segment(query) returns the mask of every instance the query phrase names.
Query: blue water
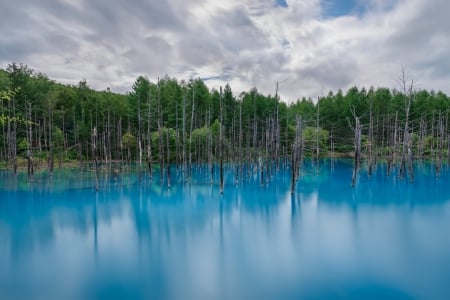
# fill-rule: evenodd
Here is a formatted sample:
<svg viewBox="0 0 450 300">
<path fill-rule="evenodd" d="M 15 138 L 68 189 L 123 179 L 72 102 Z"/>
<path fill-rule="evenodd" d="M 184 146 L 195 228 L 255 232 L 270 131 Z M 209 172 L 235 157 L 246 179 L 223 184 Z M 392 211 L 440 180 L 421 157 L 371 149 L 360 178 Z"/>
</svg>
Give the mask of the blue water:
<svg viewBox="0 0 450 300">
<path fill-rule="evenodd" d="M 192 184 L 182 184 L 174 169 L 171 190 L 161 185 L 157 176 L 151 182 L 144 176 L 120 175 L 118 179 L 101 177 L 99 194 L 93 191 L 92 175 L 71 171 L 57 172 L 51 181 L 45 173 L 37 174 L 34 182 L 28 182 L 23 175 L 13 179 L 7 172 L 0 173 L 0 299 L 450 299 L 450 198 L 449 171 L 445 167 L 438 179 L 431 164 L 417 165 L 415 183 L 399 179 L 395 172 L 387 178 L 385 166 L 379 165 L 370 179 L 362 169 L 356 188 L 350 188 L 352 162 L 339 161 L 333 166 L 328 162 L 321 162 L 319 173 L 312 163 L 305 163 L 294 196 L 290 192 L 289 172 L 279 171 L 264 187 L 256 174 L 236 184 L 230 168 L 226 177 L 225 192 L 221 197 L 217 183 L 210 185 L 207 173 L 197 172 Z"/>
</svg>

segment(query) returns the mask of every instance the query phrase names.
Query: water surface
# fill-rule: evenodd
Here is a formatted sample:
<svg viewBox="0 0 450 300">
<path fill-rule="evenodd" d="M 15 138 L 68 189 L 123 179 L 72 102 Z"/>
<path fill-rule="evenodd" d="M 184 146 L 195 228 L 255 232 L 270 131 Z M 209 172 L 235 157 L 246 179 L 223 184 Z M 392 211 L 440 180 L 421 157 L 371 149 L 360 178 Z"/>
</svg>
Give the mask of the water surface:
<svg viewBox="0 0 450 300">
<path fill-rule="evenodd" d="M 156 173 L 152 182 L 145 176 L 121 175 L 117 178 L 101 178 L 101 192 L 94 193 L 92 176 L 73 171 L 59 172 L 50 180 L 46 174 L 37 175 L 34 182 L 28 182 L 22 174 L 16 179 L 5 172 L 0 173 L 0 299 L 450 299 L 450 188 L 447 168 L 437 179 L 431 164 L 417 165 L 414 184 L 398 178 L 395 172 L 387 177 L 384 165 L 379 165 L 370 179 L 363 169 L 355 189 L 350 186 L 351 162 L 339 161 L 332 166 L 330 162 L 321 162 L 319 173 L 312 163 L 305 163 L 295 194 L 291 196 L 289 171 L 278 171 L 266 186 L 255 174 L 236 184 L 233 174 L 228 169 L 224 195 L 220 195 L 217 183 L 210 185 L 207 172 L 197 171 L 192 184 L 183 184 L 174 169 L 171 190 L 161 183 Z"/>
</svg>

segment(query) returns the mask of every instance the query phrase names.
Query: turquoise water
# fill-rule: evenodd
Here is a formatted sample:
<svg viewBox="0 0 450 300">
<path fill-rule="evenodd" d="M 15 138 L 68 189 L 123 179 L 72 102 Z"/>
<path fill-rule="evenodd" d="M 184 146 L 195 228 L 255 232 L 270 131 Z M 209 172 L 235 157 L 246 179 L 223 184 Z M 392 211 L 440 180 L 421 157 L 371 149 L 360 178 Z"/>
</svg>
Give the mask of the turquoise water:
<svg viewBox="0 0 450 300">
<path fill-rule="evenodd" d="M 261 181 L 255 174 L 236 185 L 231 169 L 226 179 L 225 192 L 221 197 L 218 184 L 210 185 L 207 172 L 197 171 L 192 184 L 182 184 L 174 169 L 171 190 L 161 186 L 157 174 L 151 183 L 146 176 L 122 175 L 116 179 L 101 177 L 99 194 L 93 191 L 92 175 L 66 171 L 58 173 L 50 180 L 45 173 L 37 175 L 34 182 L 27 182 L 22 174 L 16 180 L 4 171 L 0 176 L 0 299 L 450 299 L 450 187 L 448 170 L 444 169 L 438 179 L 431 164 L 417 165 L 415 183 L 398 179 L 395 172 L 387 177 L 384 165 L 379 165 L 371 179 L 363 169 L 356 188 L 350 188 L 352 162 L 339 161 L 333 166 L 328 162 L 321 162 L 319 174 L 311 163 L 305 163 L 295 194 L 291 196 L 289 172 L 279 171 L 266 186 L 261 186 Z"/>
</svg>

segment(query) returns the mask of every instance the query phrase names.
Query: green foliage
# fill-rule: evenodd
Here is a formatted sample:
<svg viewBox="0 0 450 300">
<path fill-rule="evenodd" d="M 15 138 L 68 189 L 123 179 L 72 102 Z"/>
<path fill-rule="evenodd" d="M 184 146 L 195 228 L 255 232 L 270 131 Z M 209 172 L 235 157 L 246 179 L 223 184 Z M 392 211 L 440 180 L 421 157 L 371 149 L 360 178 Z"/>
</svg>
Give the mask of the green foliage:
<svg viewBox="0 0 450 300">
<path fill-rule="evenodd" d="M 314 127 L 305 127 L 302 133 L 303 135 L 304 145 L 306 153 L 310 153 L 315 154 L 317 150 L 317 140 L 319 143 L 319 149 L 321 154 L 325 154 L 329 147 L 328 141 L 329 137 L 329 133 L 327 130 L 320 128 L 318 129 Z"/>
<path fill-rule="evenodd" d="M 255 88 L 235 95 L 228 84 L 221 90 L 209 90 L 204 81 L 198 78 L 185 81 L 167 76 L 153 82 L 145 76 L 137 77 L 128 95 L 115 94 L 109 90 L 99 91 L 92 90 L 85 79 L 74 86 L 58 84 L 43 74 L 37 72 L 22 64 L 11 64 L 4 70 L 0 70 L 0 126 L 4 128 L 0 133 L 0 151 L 6 155 L 7 127 L 15 128 L 18 153 L 28 148 L 26 134 L 30 127 L 33 131 L 32 146 L 49 144 L 49 128 L 53 129 L 53 144 L 55 153 L 67 152 L 67 157 L 78 158 L 80 148 L 82 157 L 91 157 L 90 149 L 92 128 L 97 128 L 99 145 L 107 145 L 111 150 L 112 159 L 120 159 L 129 148 L 132 157 L 136 157 L 138 137 L 145 151 L 150 143 L 153 157 L 159 156 L 159 136 L 158 127 L 162 126 L 164 152 L 167 148 L 167 131 L 169 135 L 169 148 L 173 158 L 176 149 L 180 150 L 182 146 L 193 153 L 201 151 L 203 156 L 211 136 L 213 152 L 218 150 L 220 108 L 222 104 L 222 130 L 226 154 L 231 156 L 239 143 L 239 132 L 242 127 L 242 146 L 248 150 L 264 147 L 263 135 L 274 130 L 274 122 L 278 121 L 278 132 L 280 136 L 277 144 L 288 156 L 295 134 L 296 116 L 301 116 L 306 154 L 314 154 L 318 137 L 321 156 L 329 150 L 331 137 L 336 151 L 348 152 L 353 150 L 354 126 L 353 112 L 359 117 L 363 125 L 363 145 L 368 146 L 369 119 L 372 114 L 374 127 L 374 142 L 376 147 L 388 149 L 393 139 L 393 127 L 397 122 L 398 130 L 402 129 L 406 118 L 405 105 L 411 99 L 411 108 L 409 118 L 409 129 L 412 134 L 414 149 L 418 147 L 420 141 L 419 130 L 425 123 L 424 153 L 430 153 L 437 148 L 439 138 L 436 132 L 440 120 L 447 125 L 450 113 L 450 99 L 442 92 L 419 90 L 407 95 L 402 92 L 381 87 L 368 89 L 353 87 L 346 91 L 330 92 L 316 101 L 308 98 L 303 98 L 288 104 L 273 96 L 263 94 Z M 186 135 L 186 141 L 181 140 Z"/>
<path fill-rule="evenodd" d="M 64 138 L 64 136 L 62 131 L 60 128 L 56 127 L 53 131 L 53 141 L 55 148 L 56 151 L 59 152 L 63 150 Z"/>
<path fill-rule="evenodd" d="M 29 144 L 26 139 L 27 138 L 22 138 L 18 145 L 19 154 L 20 153 L 21 153 L 25 155 L 26 155 L 29 145 Z"/>
<path fill-rule="evenodd" d="M 162 127 L 161 129 L 161 145 L 160 142 L 160 132 L 156 131 L 151 133 L 151 139 L 153 152 L 152 152 L 154 156 L 159 156 L 160 152 L 160 144 L 162 147 L 163 152 L 165 155 L 168 146 L 171 153 L 170 154 L 170 158 L 173 162 L 176 154 L 174 150 L 176 145 L 177 139 L 177 135 L 175 130 L 171 128 Z M 169 143 L 168 145 L 166 144 Z"/>
<path fill-rule="evenodd" d="M 135 136 L 133 136 L 129 131 L 122 136 L 122 147 L 126 149 L 129 148 L 136 149 L 137 145 L 137 140 Z"/>
<path fill-rule="evenodd" d="M 198 128 L 194 129 L 192 133 L 192 144 L 196 144 L 205 145 L 208 143 L 208 139 L 212 139 L 211 140 L 214 146 L 217 142 L 219 137 L 220 129 L 220 122 L 216 119 L 210 127 L 205 126 Z"/>
</svg>

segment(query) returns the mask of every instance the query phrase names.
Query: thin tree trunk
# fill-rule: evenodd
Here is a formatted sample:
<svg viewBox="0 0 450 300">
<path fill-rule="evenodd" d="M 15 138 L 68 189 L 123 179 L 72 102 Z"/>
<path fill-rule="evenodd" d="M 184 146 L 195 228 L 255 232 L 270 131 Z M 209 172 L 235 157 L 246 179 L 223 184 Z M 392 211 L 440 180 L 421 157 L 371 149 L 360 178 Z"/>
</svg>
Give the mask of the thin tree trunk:
<svg viewBox="0 0 450 300">
<path fill-rule="evenodd" d="M 220 116 L 219 137 L 219 152 L 220 168 L 219 173 L 220 171 L 220 194 L 224 194 L 224 184 L 223 163 L 223 124 L 222 126 L 223 118 L 223 106 L 222 91 L 222 87 L 220 87 Z"/>
<path fill-rule="evenodd" d="M 148 106 L 147 125 L 147 157 L 148 171 L 150 180 L 152 180 L 152 173 L 153 175 L 152 166 L 152 153 L 151 142 L 152 144 L 151 135 L 151 109 L 150 96 L 148 99 Z"/>
<path fill-rule="evenodd" d="M 167 186 L 169 190 L 171 187 L 171 178 L 170 161 L 170 144 L 169 129 L 167 129 L 167 137 L 166 141 L 167 147 L 167 163 L 166 161 L 167 169 Z"/>
<path fill-rule="evenodd" d="M 186 97 L 187 96 L 183 95 L 183 100 L 182 115 L 183 113 L 182 120 L 182 137 L 183 141 L 182 148 L 182 163 L 183 165 L 182 169 L 183 177 L 183 182 L 186 182 L 186 171 L 187 167 L 186 150 L 186 144 L 187 140 L 186 135 Z"/>
<path fill-rule="evenodd" d="M 373 164 L 373 146 L 374 142 L 373 137 L 373 103 L 372 98 L 370 95 L 370 99 L 369 118 L 369 138 L 368 136 L 369 141 L 368 158 L 369 162 L 368 171 L 368 176 L 370 177 L 372 176 Z"/>
<path fill-rule="evenodd" d="M 192 89 L 192 96 L 191 115 L 190 132 L 189 145 L 190 143 L 189 160 L 189 180 L 191 183 L 192 179 L 192 137 L 194 121 L 195 101 L 195 82 L 193 82 Z"/>
<path fill-rule="evenodd" d="M 49 116 L 49 122 L 48 126 L 49 134 L 49 168 L 50 176 L 53 176 L 54 166 L 53 140 L 53 132 L 52 128 L 53 122 L 53 111 L 51 106 L 50 105 L 48 110 Z"/>
<path fill-rule="evenodd" d="M 355 139 L 354 146 L 355 150 L 354 157 L 354 167 L 352 177 L 352 187 L 355 187 L 357 175 L 359 172 L 361 160 L 361 134 L 362 126 L 358 117 L 354 116 L 355 120 L 355 129 L 354 127 L 355 134 Z"/>
<path fill-rule="evenodd" d="M 158 108 L 158 119 L 157 117 L 158 129 L 159 152 L 160 170 L 160 179 L 161 185 L 164 181 L 164 161 L 163 146 L 163 142 L 162 121 L 162 111 L 160 95 L 160 82 L 158 77 L 158 87 L 157 85 L 158 90 L 157 94 Z"/>
<path fill-rule="evenodd" d="M 96 144 L 97 140 L 97 131 L 96 127 L 94 127 L 92 133 L 92 156 L 94 161 L 95 175 L 95 189 L 98 193 L 99 189 L 99 174 L 98 165 L 97 148 Z"/>
<path fill-rule="evenodd" d="M 303 143 L 302 138 L 302 121 L 301 116 L 296 116 L 296 125 L 295 136 L 294 141 L 292 146 L 291 161 L 291 194 L 295 194 L 295 188 L 297 180 L 299 173 L 300 164 L 302 152 Z"/>
<path fill-rule="evenodd" d="M 33 145 L 32 144 L 33 140 L 32 127 L 32 119 L 31 115 L 32 115 L 31 107 L 31 103 L 28 103 L 27 122 L 27 168 L 28 180 L 32 180 L 33 174 L 34 174 L 33 159 L 33 153 L 32 149 Z"/>
</svg>

